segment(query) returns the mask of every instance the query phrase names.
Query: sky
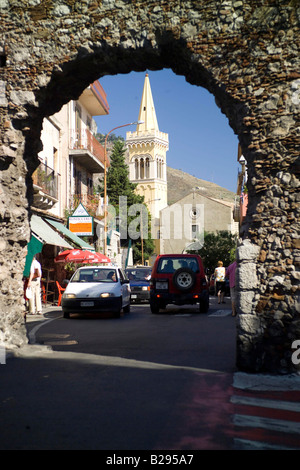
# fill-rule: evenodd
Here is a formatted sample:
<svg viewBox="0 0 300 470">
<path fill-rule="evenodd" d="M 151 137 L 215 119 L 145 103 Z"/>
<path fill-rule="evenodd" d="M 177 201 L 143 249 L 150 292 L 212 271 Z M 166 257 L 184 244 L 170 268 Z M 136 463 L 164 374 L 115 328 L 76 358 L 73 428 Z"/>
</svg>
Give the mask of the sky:
<svg viewBox="0 0 300 470">
<path fill-rule="evenodd" d="M 227 117 L 222 113 L 215 103 L 214 96 L 205 89 L 188 83 L 183 76 L 176 75 L 168 68 L 161 71 L 147 71 L 149 78 L 159 129 L 169 135 L 169 150 L 167 154 L 167 165 L 172 168 L 181 170 L 198 178 L 215 183 L 231 191 L 236 192 L 237 186 L 237 177 L 239 166 L 237 159 L 238 139 L 229 125 Z M 107 95 L 107 100 L 110 108 L 109 115 L 95 117 L 99 132 L 105 134 L 115 127 L 138 120 L 139 111 L 146 72 L 132 72 L 128 74 L 101 77 L 100 82 Z M 129 126 L 112 132 L 126 138 L 126 132 L 136 130 L 136 126 Z"/>
</svg>

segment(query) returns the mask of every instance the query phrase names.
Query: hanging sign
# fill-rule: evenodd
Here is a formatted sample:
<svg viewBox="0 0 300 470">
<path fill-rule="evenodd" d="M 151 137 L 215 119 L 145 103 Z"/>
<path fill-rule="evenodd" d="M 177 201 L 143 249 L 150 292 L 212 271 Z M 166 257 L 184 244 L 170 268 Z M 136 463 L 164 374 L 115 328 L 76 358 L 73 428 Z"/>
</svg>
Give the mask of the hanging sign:
<svg viewBox="0 0 300 470">
<path fill-rule="evenodd" d="M 81 203 L 80 203 L 73 213 L 68 219 L 68 227 L 71 232 L 77 235 L 86 236 L 93 236 L 94 232 L 93 226 L 94 224 L 93 217 L 89 215 L 89 214 Z"/>
</svg>

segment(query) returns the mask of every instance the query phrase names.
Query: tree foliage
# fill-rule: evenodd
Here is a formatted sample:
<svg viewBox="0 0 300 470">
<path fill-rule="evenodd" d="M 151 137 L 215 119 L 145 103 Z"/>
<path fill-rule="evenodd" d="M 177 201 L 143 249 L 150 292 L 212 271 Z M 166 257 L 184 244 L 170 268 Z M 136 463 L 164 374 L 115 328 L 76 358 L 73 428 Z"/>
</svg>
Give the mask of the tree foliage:
<svg viewBox="0 0 300 470">
<path fill-rule="evenodd" d="M 113 133 L 111 133 L 108 137 L 107 142 L 112 143 L 113 143 L 119 140 L 124 141 L 124 138 Z M 105 142 L 106 135 L 101 133 L 97 133 L 96 135 L 95 133 L 95 137 L 103 146 Z"/>
<path fill-rule="evenodd" d="M 114 144 L 110 158 L 110 165 L 107 171 L 107 192 L 110 204 L 118 207 L 119 201 L 119 196 L 127 196 L 128 205 L 141 203 L 145 200 L 143 197 L 136 194 L 135 191 L 137 185 L 130 182 L 128 175 L 129 173 L 129 168 L 125 161 L 125 152 L 126 150 L 122 141 L 118 140 Z"/>
<path fill-rule="evenodd" d="M 222 261 L 224 266 L 228 266 L 235 260 L 236 242 L 236 236 L 227 231 L 219 231 L 217 234 L 208 232 L 204 232 L 204 243 L 203 247 L 196 252 L 202 257 L 205 269 L 212 273 L 217 265 L 218 261 Z"/>
<path fill-rule="evenodd" d="M 136 227 L 136 231 L 140 231 L 140 214 L 131 215 L 129 208 L 137 204 L 144 204 L 144 197 L 135 193 L 136 184 L 130 182 L 128 175 L 129 171 L 128 166 L 125 161 L 125 154 L 126 150 L 124 146 L 124 142 L 120 140 L 116 140 L 113 146 L 112 152 L 110 156 L 110 165 L 107 171 L 107 194 L 109 201 L 109 205 L 113 206 L 115 210 L 115 215 L 119 216 L 119 227 L 122 234 L 127 233 L 127 239 L 121 238 L 121 246 L 128 246 L 130 237 L 127 230 L 131 223 L 137 220 Z M 151 235 L 151 231 L 145 227 L 142 232 L 145 234 L 143 238 L 143 245 L 144 259 L 148 259 L 153 252 L 154 248 L 154 244 Z M 141 237 L 133 241 L 133 256 L 135 264 L 142 261 Z M 148 218 L 148 228 L 150 225 L 150 215 L 148 209 L 144 208 L 147 213 L 148 217 L 144 217 L 144 225 L 145 225 Z M 120 205 L 120 196 L 127 197 L 126 206 Z M 101 183 L 99 189 L 103 194 L 103 183 Z"/>
</svg>

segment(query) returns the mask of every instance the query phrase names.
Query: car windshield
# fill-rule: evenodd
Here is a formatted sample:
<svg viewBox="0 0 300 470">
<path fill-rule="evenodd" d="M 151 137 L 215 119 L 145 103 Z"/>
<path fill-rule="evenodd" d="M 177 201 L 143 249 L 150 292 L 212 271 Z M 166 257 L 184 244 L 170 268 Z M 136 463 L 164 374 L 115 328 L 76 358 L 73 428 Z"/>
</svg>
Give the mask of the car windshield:
<svg viewBox="0 0 300 470">
<path fill-rule="evenodd" d="M 199 272 L 199 268 L 198 263 L 196 258 L 186 257 L 173 257 L 171 258 L 162 258 L 160 259 L 158 264 L 157 271 L 159 273 L 171 273 L 175 272 L 178 268 L 186 267 L 190 269 L 195 272 Z"/>
<path fill-rule="evenodd" d="M 134 268 L 130 269 L 126 269 L 126 273 L 129 280 L 150 280 L 151 272 L 152 272 L 152 268 L 143 268 L 139 269 Z"/>
<path fill-rule="evenodd" d="M 116 269 L 106 269 L 99 267 L 101 268 L 90 268 L 80 269 L 76 271 L 70 282 L 80 282 L 84 283 L 89 282 L 116 282 L 117 278 Z"/>
</svg>

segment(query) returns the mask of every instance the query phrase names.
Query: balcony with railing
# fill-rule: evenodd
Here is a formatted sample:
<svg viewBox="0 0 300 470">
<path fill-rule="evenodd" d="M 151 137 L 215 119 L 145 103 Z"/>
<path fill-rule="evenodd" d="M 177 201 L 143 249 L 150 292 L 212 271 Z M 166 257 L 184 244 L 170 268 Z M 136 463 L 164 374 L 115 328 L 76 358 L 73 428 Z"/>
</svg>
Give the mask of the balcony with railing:
<svg viewBox="0 0 300 470">
<path fill-rule="evenodd" d="M 83 205 L 89 214 L 89 215 L 98 219 L 104 218 L 103 217 L 103 212 L 102 208 L 100 195 L 98 194 L 93 195 L 89 194 L 74 194 L 70 196 L 70 210 L 73 211 L 77 208 L 80 203 Z"/>
<path fill-rule="evenodd" d="M 35 171 L 32 176 L 34 193 L 34 198 L 33 205 L 38 208 L 47 210 L 51 208 L 57 202 L 59 197 L 58 192 L 60 175 L 51 168 L 41 162 L 38 167 Z"/>
<path fill-rule="evenodd" d="M 80 163 L 86 167 L 89 172 L 93 173 L 104 173 L 104 148 L 90 131 L 89 129 L 81 130 L 80 131 L 72 129 L 70 132 L 69 151 L 70 155 L 72 155 L 74 159 L 80 159 Z"/>
</svg>

